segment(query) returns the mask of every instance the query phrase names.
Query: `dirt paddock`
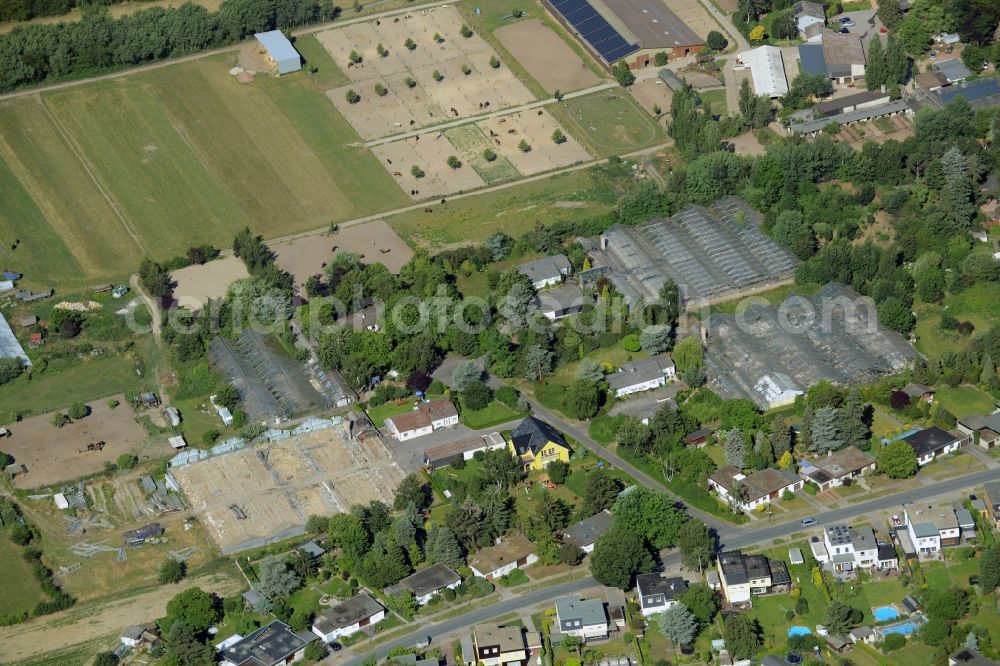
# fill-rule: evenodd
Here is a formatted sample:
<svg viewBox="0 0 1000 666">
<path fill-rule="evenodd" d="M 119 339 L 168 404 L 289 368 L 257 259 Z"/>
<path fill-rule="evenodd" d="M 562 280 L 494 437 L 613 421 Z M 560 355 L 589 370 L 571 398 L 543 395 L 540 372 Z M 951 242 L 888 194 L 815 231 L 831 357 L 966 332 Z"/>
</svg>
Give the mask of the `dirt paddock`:
<svg viewBox="0 0 1000 666">
<path fill-rule="evenodd" d="M 565 131 L 565 143 L 557 144 L 552 140 L 553 132 L 561 126 L 545 109 L 533 109 L 481 121 L 443 132 L 426 134 L 404 140 L 383 144 L 371 149 L 404 190 L 417 200 L 447 195 L 474 189 L 498 182 L 547 171 L 591 159 L 586 150 Z M 492 165 L 487 165 L 480 158 L 485 146 L 491 148 L 500 158 Z M 453 155 L 462 159 L 462 165 L 455 170 L 445 162 Z M 418 179 L 410 171 L 416 165 L 425 173 Z M 527 152 L 520 151 L 519 144 L 524 139 L 532 148 Z"/>
<path fill-rule="evenodd" d="M 393 491 L 404 475 L 379 438 L 369 438 L 363 442 L 351 438 L 344 423 L 221 455 L 170 470 L 223 555 L 302 533 L 308 516 L 347 511 L 353 505 L 379 500 L 392 504 Z"/>
<path fill-rule="evenodd" d="M 337 64 L 351 79 L 351 84 L 327 91 L 328 97 L 362 137 L 368 140 L 532 101 L 534 96 L 503 63 L 496 69 L 490 65 L 491 58 L 499 56 L 477 33 L 467 38 L 459 34 L 463 19 L 454 7 L 438 7 L 414 12 L 406 17 L 355 24 L 319 33 L 317 37 Z M 362 97 L 359 102 L 351 104 L 346 99 L 347 90 L 354 90 Z M 406 39 L 412 39 L 417 45 L 411 52 L 404 47 Z M 351 64 L 351 52 L 362 56 L 360 64 Z M 388 91 L 381 97 L 374 91 L 379 83 Z M 382 57 L 376 52 L 380 43 L 388 52 Z M 433 75 L 436 70 L 444 77 L 437 82 Z M 413 87 L 406 85 L 407 78 L 415 81 Z M 440 43 L 433 40 L 436 34 L 443 39 Z M 462 71 L 466 65 L 471 71 L 467 74 Z"/>
<path fill-rule="evenodd" d="M 657 105 L 662 113 L 669 113 L 672 97 L 672 90 L 658 78 L 657 78 L 637 81 L 629 88 L 629 92 L 644 109 L 650 113 L 654 114 L 654 109 Z"/>
<path fill-rule="evenodd" d="M 88 402 L 91 412 L 88 416 L 57 429 L 52 424 L 53 414 L 38 415 L 8 426 L 12 435 L 1 442 L 2 449 L 27 468 L 27 473 L 15 477 L 15 485 L 22 488 L 38 488 L 102 471 L 106 462 L 114 462 L 119 455 L 130 452 L 140 455 L 158 456 L 167 454 L 172 450 L 165 441 L 150 441 L 144 428 L 137 422 L 123 395 L 115 396 L 121 404 L 114 409 L 109 409 L 106 398 Z M 105 441 L 103 451 L 86 452 L 88 443 Z"/>
<path fill-rule="evenodd" d="M 225 296 L 230 285 L 237 280 L 249 277 L 249 274 L 242 260 L 234 256 L 230 255 L 199 265 L 192 265 L 173 272 L 170 276 L 176 284 L 173 294 L 179 305 L 194 311 L 200 310 L 209 299 L 220 299 Z"/>
<path fill-rule="evenodd" d="M 700 2 L 688 0 L 662 0 L 693 32 L 703 39 L 707 38 L 708 33 L 713 30 L 722 31 L 720 27 Z"/>
<path fill-rule="evenodd" d="M 527 71 L 547 92 L 552 93 L 558 90 L 564 93 L 596 85 L 601 81 L 586 65 L 579 55 L 546 24 L 540 20 L 535 19 L 516 23 L 497 29 L 494 34 L 504 46 Z"/>
<path fill-rule="evenodd" d="M 309 277 L 323 272 L 323 265 L 330 261 L 335 251 L 348 251 L 360 255 L 364 263 L 382 263 L 393 273 L 397 273 L 412 258 L 413 252 L 384 220 L 343 227 L 333 234 L 313 235 L 275 243 L 270 246 L 275 253 L 277 266 L 293 275 L 296 283 L 303 284 Z"/>
</svg>

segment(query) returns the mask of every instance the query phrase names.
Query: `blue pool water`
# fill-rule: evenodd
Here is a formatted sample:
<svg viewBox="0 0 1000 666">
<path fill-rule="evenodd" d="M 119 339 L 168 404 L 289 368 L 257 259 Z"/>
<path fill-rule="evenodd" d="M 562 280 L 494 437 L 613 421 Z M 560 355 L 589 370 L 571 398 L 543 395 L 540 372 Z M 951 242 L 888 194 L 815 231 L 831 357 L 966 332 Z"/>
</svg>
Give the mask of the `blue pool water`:
<svg viewBox="0 0 1000 666">
<path fill-rule="evenodd" d="M 810 628 L 805 626 L 793 626 L 788 629 L 788 636 L 791 637 L 802 636 L 811 634 L 812 632 Z"/>
<path fill-rule="evenodd" d="M 890 607 L 880 607 L 873 610 L 874 618 L 878 621 L 887 621 L 896 619 L 899 615 L 898 611 L 894 608 Z"/>
<path fill-rule="evenodd" d="M 918 625 L 914 622 L 900 624 L 882 628 L 881 632 L 885 635 L 896 633 L 899 634 L 908 635 L 917 631 Z"/>
</svg>

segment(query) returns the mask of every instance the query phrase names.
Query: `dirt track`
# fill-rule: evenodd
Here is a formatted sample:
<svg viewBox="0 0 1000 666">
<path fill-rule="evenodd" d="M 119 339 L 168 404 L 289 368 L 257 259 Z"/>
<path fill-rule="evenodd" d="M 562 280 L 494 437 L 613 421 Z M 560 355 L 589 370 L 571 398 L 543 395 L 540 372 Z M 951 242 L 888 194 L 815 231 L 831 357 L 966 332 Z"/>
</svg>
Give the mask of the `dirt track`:
<svg viewBox="0 0 1000 666">
<path fill-rule="evenodd" d="M 586 65 L 580 57 L 548 26 L 539 19 L 520 22 L 497 29 L 494 34 L 503 45 L 540 85 L 550 94 L 558 90 L 564 93 L 599 84 L 600 80 Z"/>
<path fill-rule="evenodd" d="M 218 574 L 185 581 L 177 585 L 163 586 L 135 596 L 101 605 L 91 604 L 77 607 L 21 625 L 0 628 L 0 663 L 11 663 L 96 639 L 134 624 L 149 622 L 164 615 L 167 603 L 173 596 L 186 589 L 195 586 L 221 596 L 232 595 L 245 587 L 237 577 L 226 574 Z"/>
</svg>

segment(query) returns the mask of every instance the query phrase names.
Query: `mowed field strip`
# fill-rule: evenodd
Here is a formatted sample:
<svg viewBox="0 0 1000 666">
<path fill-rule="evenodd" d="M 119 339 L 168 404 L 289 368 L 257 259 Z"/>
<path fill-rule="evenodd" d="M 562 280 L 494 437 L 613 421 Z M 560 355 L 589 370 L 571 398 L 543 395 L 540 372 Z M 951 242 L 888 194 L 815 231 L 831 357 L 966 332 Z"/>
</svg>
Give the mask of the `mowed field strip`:
<svg viewBox="0 0 1000 666">
<path fill-rule="evenodd" d="M 260 77 L 250 87 L 239 84 L 226 74 L 233 57 L 210 57 L 154 71 L 11 101 L 0 106 L 0 241 L 4 241 L 0 259 L 37 281 L 68 282 L 130 272 L 144 253 L 160 259 L 183 253 L 191 244 L 212 243 L 225 248 L 236 231 L 246 225 L 269 237 L 300 231 L 398 206 L 406 200 L 400 190 L 321 91 L 303 73 L 280 79 Z M 20 238 L 19 250 L 11 254 L 7 239 Z"/>
</svg>

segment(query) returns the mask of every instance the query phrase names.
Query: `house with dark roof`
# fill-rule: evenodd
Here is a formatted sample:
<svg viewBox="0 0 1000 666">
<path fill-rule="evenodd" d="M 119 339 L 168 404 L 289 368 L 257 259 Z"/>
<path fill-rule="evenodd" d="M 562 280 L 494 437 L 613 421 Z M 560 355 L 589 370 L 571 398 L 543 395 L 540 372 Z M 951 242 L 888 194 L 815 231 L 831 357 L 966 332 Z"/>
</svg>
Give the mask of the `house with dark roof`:
<svg viewBox="0 0 1000 666">
<path fill-rule="evenodd" d="M 976 650 L 966 647 L 953 654 L 949 655 L 948 662 L 949 666 L 996 666 L 996 662 L 985 657 Z"/>
<path fill-rule="evenodd" d="M 585 303 L 583 293 L 577 285 L 567 283 L 552 289 L 539 292 L 535 298 L 535 303 L 542 315 L 552 321 L 557 321 L 582 310 Z"/>
<path fill-rule="evenodd" d="M 725 465 L 711 474 L 708 479 L 708 487 L 716 492 L 723 501 L 748 512 L 777 500 L 785 492 L 796 492 L 804 487 L 804 480 L 791 470 L 768 468 L 746 475 L 733 466 Z M 741 485 L 746 489 L 745 501 L 738 500 L 735 489 Z"/>
<path fill-rule="evenodd" d="M 455 572 L 444 564 L 438 563 L 418 571 L 403 579 L 396 585 L 384 590 L 385 594 L 391 596 L 405 589 L 413 594 L 419 606 L 425 604 L 438 594 L 445 589 L 455 589 L 461 582 L 461 577 Z"/>
<path fill-rule="evenodd" d="M 606 382 L 617 398 L 657 388 L 676 378 L 676 369 L 671 357 L 665 353 L 647 358 L 627 362 L 621 365 L 618 371 L 605 377 Z"/>
<path fill-rule="evenodd" d="M 833 79 L 842 84 L 851 83 L 863 78 L 865 74 L 866 58 L 864 47 L 860 36 L 856 34 L 833 32 L 822 36 L 821 44 L 823 51 L 823 58 L 826 65 L 827 74 Z"/>
<path fill-rule="evenodd" d="M 469 560 L 469 566 L 472 572 L 477 576 L 485 578 L 490 581 L 510 573 L 516 569 L 532 564 L 538 561 L 534 545 L 520 533 L 515 533 L 496 545 L 480 549 Z"/>
<path fill-rule="evenodd" d="M 791 586 L 791 579 L 783 560 L 770 560 L 762 555 L 745 555 L 739 550 L 720 552 L 717 558 L 717 569 L 724 597 L 732 605 L 751 604 L 752 595 L 787 592 Z"/>
<path fill-rule="evenodd" d="M 562 531 L 562 541 L 576 546 L 586 553 L 592 552 L 598 539 L 608 530 L 611 524 L 612 516 L 609 511 L 605 510 L 569 526 Z"/>
<path fill-rule="evenodd" d="M 221 654 L 221 666 L 277 666 L 292 663 L 303 659 L 305 646 L 316 640 L 316 636 L 307 631 L 295 632 L 285 623 L 275 620 L 253 632 L 224 650 Z"/>
<path fill-rule="evenodd" d="M 663 612 L 678 603 L 678 597 L 686 592 L 688 588 L 687 582 L 681 577 L 671 577 L 667 578 L 655 573 L 650 574 L 640 574 L 636 576 L 636 594 L 642 615 L 647 617 L 654 614 Z"/>
<path fill-rule="evenodd" d="M 528 416 L 512 430 L 508 444 L 510 451 L 520 460 L 525 471 L 542 471 L 551 462 L 558 460 L 569 463 L 571 449 L 559 432 L 549 424 L 533 416 Z"/>
<path fill-rule="evenodd" d="M 958 431 L 971 437 L 971 442 L 985 449 L 992 449 L 1000 444 L 1000 413 L 995 413 L 988 416 L 984 416 L 980 414 L 970 414 L 957 419 L 956 427 Z"/>
<path fill-rule="evenodd" d="M 929 403 L 933 403 L 934 395 L 933 389 L 921 384 L 910 382 L 903 386 L 901 390 L 913 401 L 921 401 Z"/>
<path fill-rule="evenodd" d="M 687 435 L 686 435 L 683 441 L 686 446 L 693 446 L 697 448 L 703 447 L 714 433 L 713 428 L 701 428 Z"/>
<path fill-rule="evenodd" d="M 385 419 L 385 425 L 387 430 L 392 437 L 400 441 L 404 441 L 425 435 L 440 429 L 457 425 L 459 421 L 458 411 L 450 400 L 443 398 L 437 400 L 421 402 L 411 411 Z"/>
<path fill-rule="evenodd" d="M 529 279 L 536 290 L 561 283 L 563 279 L 572 273 L 572 267 L 567 257 L 562 254 L 544 257 L 535 261 L 525 263 L 518 266 L 517 270 Z"/>
<path fill-rule="evenodd" d="M 880 105 L 890 101 L 891 96 L 878 90 L 873 91 L 865 91 L 817 103 L 813 108 L 816 117 L 830 117 L 840 114 Z"/>
<path fill-rule="evenodd" d="M 328 644 L 341 637 L 349 636 L 368 626 L 376 624 L 386 617 L 386 609 L 365 591 L 337 605 L 327 609 L 317 615 L 312 625 L 312 632 Z"/>
<path fill-rule="evenodd" d="M 962 444 L 967 443 L 969 439 L 965 434 L 949 432 L 935 426 L 910 434 L 901 439 L 913 448 L 916 454 L 918 465 L 923 466 L 934 460 L 935 458 L 958 450 Z"/>
<path fill-rule="evenodd" d="M 852 528 L 842 524 L 828 526 L 824 530 L 824 544 L 834 571 L 841 572 L 853 571 L 857 568 L 886 570 L 898 568 L 898 563 L 894 548 L 889 544 L 879 542 L 873 529 L 869 527 Z"/>
</svg>

